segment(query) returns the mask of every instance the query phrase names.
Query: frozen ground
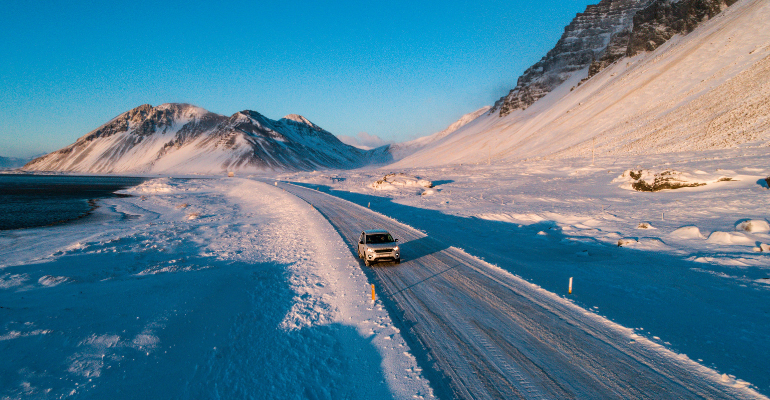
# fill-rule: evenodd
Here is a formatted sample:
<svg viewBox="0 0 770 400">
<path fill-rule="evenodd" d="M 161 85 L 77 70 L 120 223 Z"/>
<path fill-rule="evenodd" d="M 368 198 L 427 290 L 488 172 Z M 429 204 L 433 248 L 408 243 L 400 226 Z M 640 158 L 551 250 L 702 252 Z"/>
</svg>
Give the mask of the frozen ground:
<svg viewBox="0 0 770 400">
<path fill-rule="evenodd" d="M 164 178 L 150 181 L 130 191 L 135 197 L 105 200 L 97 214 L 78 224 L 0 233 L 0 398 L 433 398 L 433 393 L 409 349 L 380 302 L 371 302 L 369 281 L 330 224 L 305 203 L 275 187 L 244 179 L 190 180 Z"/>
<path fill-rule="evenodd" d="M 770 339 L 770 259 L 767 225 L 770 193 L 764 180 L 770 173 L 766 149 L 741 148 L 708 152 L 629 156 L 622 158 L 598 158 L 592 167 L 590 159 L 546 160 L 509 164 L 454 165 L 434 168 L 286 174 L 280 178 L 337 195 L 416 227 L 430 236 L 463 249 L 548 290 L 570 297 L 574 302 L 715 370 L 751 382 L 764 394 L 770 393 L 770 351 L 765 345 Z M 629 169 L 659 172 L 670 169 L 706 185 L 658 192 L 634 192 L 622 174 Z M 393 171 L 433 182 L 434 188 L 419 193 L 410 185 L 401 190 L 377 190 L 371 185 Z M 567 296 L 568 277 L 574 277 L 574 294 Z"/>
</svg>

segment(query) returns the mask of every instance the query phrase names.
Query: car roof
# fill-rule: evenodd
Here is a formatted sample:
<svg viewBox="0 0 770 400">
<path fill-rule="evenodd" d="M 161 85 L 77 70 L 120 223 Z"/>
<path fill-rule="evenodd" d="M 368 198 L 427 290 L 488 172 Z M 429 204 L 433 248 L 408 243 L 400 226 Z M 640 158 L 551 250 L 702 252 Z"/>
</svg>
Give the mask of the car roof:
<svg viewBox="0 0 770 400">
<path fill-rule="evenodd" d="M 371 230 L 366 230 L 365 229 L 364 234 L 368 235 L 371 234 L 388 234 L 388 231 L 383 229 L 373 229 Z"/>
</svg>

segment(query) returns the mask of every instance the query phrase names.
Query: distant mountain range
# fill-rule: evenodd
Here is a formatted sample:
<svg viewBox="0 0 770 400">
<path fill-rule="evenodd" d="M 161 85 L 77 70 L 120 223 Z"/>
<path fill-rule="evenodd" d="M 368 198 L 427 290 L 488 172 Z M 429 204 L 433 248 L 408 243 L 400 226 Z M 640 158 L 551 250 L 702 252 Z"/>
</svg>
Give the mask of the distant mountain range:
<svg viewBox="0 0 770 400">
<path fill-rule="evenodd" d="M 4 157 L 0 156 L 0 169 L 10 169 L 17 168 L 21 167 L 33 159 L 31 158 L 26 158 Z"/>
<path fill-rule="evenodd" d="M 279 171 L 356 168 L 371 165 L 393 164 L 394 168 L 502 160 L 518 160 L 542 157 L 584 157 L 589 153 L 617 155 L 646 152 L 673 152 L 724 148 L 747 143 L 770 144 L 770 39 L 770 3 L 760 0 L 602 0 L 576 16 L 554 48 L 520 77 L 516 87 L 492 106 L 467 114 L 443 131 L 411 141 L 364 150 L 342 143 L 338 138 L 299 115 L 290 115 L 275 121 L 249 109 L 226 117 L 189 104 L 142 105 L 122 114 L 64 148 L 26 163 L 23 170 L 105 173 L 220 173 L 224 171 Z"/>
<path fill-rule="evenodd" d="M 272 120 L 254 111 L 242 111 L 226 117 L 189 104 L 168 103 L 158 106 L 142 105 L 120 115 L 65 148 L 35 159 L 24 165 L 23 170 L 100 173 L 191 173 L 212 174 L 227 171 L 250 171 L 255 172 L 330 169 L 348 169 L 377 164 L 385 164 L 404 157 L 453 131 L 485 112 L 488 107 L 464 116 L 447 129 L 425 138 L 397 145 L 386 145 L 372 150 L 363 150 L 343 143 L 335 136 L 300 115 L 290 114 L 279 120 Z"/>
<path fill-rule="evenodd" d="M 342 143 L 335 136 L 301 116 L 292 114 L 278 120 L 272 120 L 254 111 L 241 111 L 229 117 L 213 113 L 193 105 L 172 103 L 158 106 L 143 105 L 121 114 L 102 126 L 80 138 L 73 144 L 62 149 L 31 161 L 22 169 L 30 171 L 55 171 L 105 173 L 215 173 L 240 170 L 257 171 L 306 170 L 337 168 L 355 168 L 366 164 L 387 161 L 387 154 L 380 154 L 377 160 L 370 153 Z"/>
</svg>

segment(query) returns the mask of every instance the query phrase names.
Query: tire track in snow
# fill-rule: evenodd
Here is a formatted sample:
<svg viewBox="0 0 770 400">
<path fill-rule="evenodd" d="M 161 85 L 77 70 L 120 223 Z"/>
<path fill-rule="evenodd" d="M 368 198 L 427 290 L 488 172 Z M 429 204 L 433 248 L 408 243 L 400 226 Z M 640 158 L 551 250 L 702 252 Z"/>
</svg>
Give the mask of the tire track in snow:
<svg viewBox="0 0 770 400">
<path fill-rule="evenodd" d="M 436 388 L 455 398 L 639 398 L 712 398 L 717 399 L 764 398 L 744 382 L 733 380 L 634 334 L 632 330 L 620 326 L 576 306 L 570 302 L 392 219 L 357 205 L 314 190 L 287 184 L 278 185 L 308 202 L 328 219 L 350 246 L 353 253 L 358 234 L 364 229 L 385 228 L 399 238 L 403 262 L 399 265 L 384 264 L 368 269 L 378 281 L 389 301 L 394 304 L 415 340 L 424 346 L 428 361 L 441 373 L 448 388 Z"/>
</svg>

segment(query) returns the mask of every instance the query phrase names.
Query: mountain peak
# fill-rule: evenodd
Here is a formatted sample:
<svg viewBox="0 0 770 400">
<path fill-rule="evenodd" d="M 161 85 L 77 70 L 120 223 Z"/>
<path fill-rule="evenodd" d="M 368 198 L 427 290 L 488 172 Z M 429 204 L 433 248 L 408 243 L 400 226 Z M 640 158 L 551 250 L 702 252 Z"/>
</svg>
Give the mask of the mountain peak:
<svg viewBox="0 0 770 400">
<path fill-rule="evenodd" d="M 297 122 L 305 123 L 306 124 L 311 125 L 312 123 L 304 117 L 300 115 L 296 114 L 290 114 L 285 116 L 281 119 L 291 120 Z"/>
<path fill-rule="evenodd" d="M 180 112 L 188 115 L 197 116 L 202 116 L 210 113 L 209 111 L 197 106 L 191 104 L 185 103 L 164 103 L 154 108 L 157 110 L 170 110 Z"/>
<path fill-rule="evenodd" d="M 315 130 L 322 130 L 321 128 L 310 121 L 306 118 L 300 115 L 296 114 L 290 114 L 285 116 L 280 120 L 283 121 L 291 121 L 295 123 L 303 124 L 308 126 Z"/>
</svg>

